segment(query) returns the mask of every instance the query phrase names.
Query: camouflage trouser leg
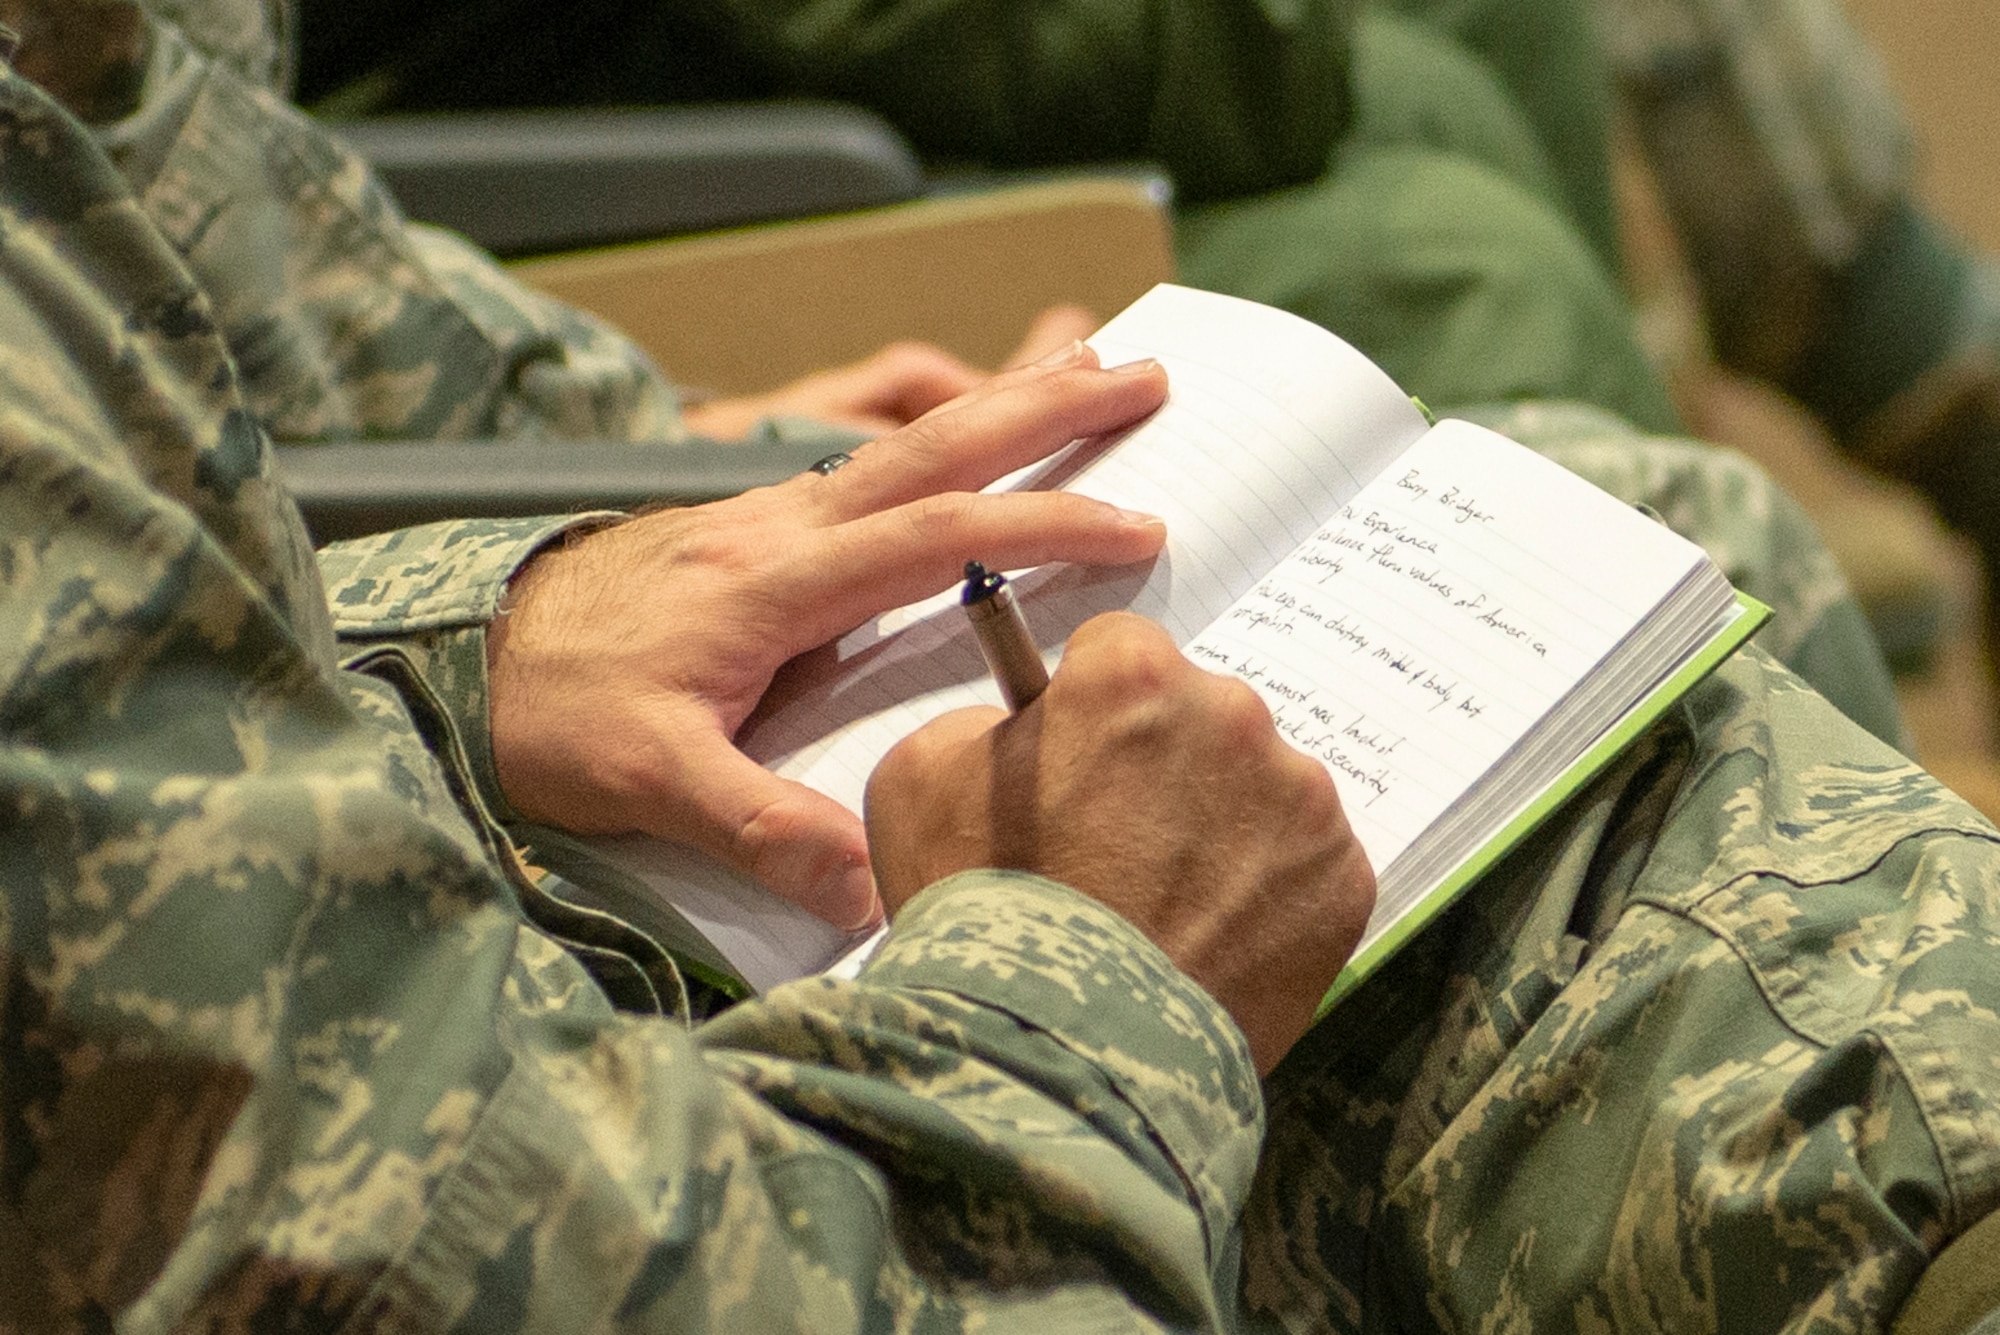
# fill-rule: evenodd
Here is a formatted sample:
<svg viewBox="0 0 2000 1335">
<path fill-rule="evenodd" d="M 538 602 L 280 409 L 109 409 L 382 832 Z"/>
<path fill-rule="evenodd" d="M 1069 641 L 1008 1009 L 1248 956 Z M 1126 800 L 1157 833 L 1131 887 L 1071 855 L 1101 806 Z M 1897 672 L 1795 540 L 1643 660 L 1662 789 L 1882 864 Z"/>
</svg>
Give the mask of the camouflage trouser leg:
<svg viewBox="0 0 2000 1335">
<path fill-rule="evenodd" d="M 1739 655 L 1308 1038 L 1271 1081 L 1271 1135 L 1246 1221 L 1244 1299 L 1253 1317 L 1293 1330 L 1881 1330 L 1933 1253 L 2000 1202 L 2000 834 L 1916 767 L 1853 724 L 1759 647 Z M 1635 442 L 1590 414 L 1522 411 L 1499 423 L 1709 543 L 1739 580 L 1779 606 L 1770 646 L 1806 658 L 1845 596 L 1815 575 L 1825 557 L 1767 480 L 1731 456 L 1672 442 Z"/>
<path fill-rule="evenodd" d="M 2000 835 L 1913 765 L 1865 735 L 1756 648 L 1733 659 L 1676 714 L 1309 1037 L 1271 1081 L 1271 1135 L 1246 1221 L 1244 1297 L 1253 1312 L 1293 1330 L 1881 1330 L 1935 1251 L 2000 1201 Z"/>
</svg>

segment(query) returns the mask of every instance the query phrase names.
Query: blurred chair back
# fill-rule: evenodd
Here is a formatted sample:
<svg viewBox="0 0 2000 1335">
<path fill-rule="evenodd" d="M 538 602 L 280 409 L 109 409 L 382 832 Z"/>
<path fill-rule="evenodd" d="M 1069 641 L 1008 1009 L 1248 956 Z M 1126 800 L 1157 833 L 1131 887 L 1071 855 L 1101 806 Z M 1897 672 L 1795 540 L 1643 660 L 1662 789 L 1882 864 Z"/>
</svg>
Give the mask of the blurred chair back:
<svg viewBox="0 0 2000 1335">
<path fill-rule="evenodd" d="M 842 216 L 523 262 L 514 271 L 532 285 L 596 314 L 631 334 L 676 381 L 728 394 L 766 389 L 824 367 L 858 359 L 899 338 L 935 342 L 975 365 L 999 365 L 1040 310 L 1059 303 L 1079 304 L 1105 319 L 1175 272 L 1165 190 L 1152 176 L 1079 177 L 958 193 Z"/>
<path fill-rule="evenodd" d="M 923 184 L 913 156 L 895 133 L 868 113 L 816 103 L 626 112 L 576 111 L 398 117 L 340 123 L 339 132 L 376 165 L 412 217 L 453 227 L 492 249 L 519 254 L 578 244 L 598 248 L 516 262 L 520 278 L 627 331 L 676 382 L 726 394 L 760 391 L 908 338 L 935 342 L 974 364 L 998 366 L 1042 309 L 1066 302 L 1107 318 L 1174 272 L 1168 190 L 1162 178 L 1142 172 L 959 187 L 913 200 Z M 279 466 L 319 542 L 443 518 L 534 514 L 712 500 L 801 472 L 817 448 L 486 442 L 366 442 L 280 448 Z M 603 243 L 815 213 L 834 215 L 609 247 Z"/>
<path fill-rule="evenodd" d="M 780 102 L 626 110 L 570 110 L 404 115 L 336 122 L 331 128 L 373 164 L 410 216 L 452 228 L 502 256 L 539 253 L 854 210 L 915 198 L 924 189 L 921 167 L 901 136 L 874 114 L 838 103 Z"/>
</svg>

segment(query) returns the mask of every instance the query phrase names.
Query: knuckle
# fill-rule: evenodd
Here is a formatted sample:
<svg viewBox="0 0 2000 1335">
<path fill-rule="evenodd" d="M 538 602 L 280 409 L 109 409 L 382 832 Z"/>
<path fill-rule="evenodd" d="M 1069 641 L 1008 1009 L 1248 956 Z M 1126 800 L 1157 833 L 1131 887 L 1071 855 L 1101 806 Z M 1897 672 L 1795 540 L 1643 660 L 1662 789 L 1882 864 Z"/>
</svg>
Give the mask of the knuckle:
<svg viewBox="0 0 2000 1335">
<path fill-rule="evenodd" d="M 933 416 L 920 417 L 892 434 L 897 448 L 920 458 L 941 458 L 959 452 L 964 433 L 961 425 L 950 412 Z"/>
<path fill-rule="evenodd" d="M 1314 833 L 1344 832 L 1346 823 L 1337 787 L 1331 775 L 1322 763 L 1287 747 L 1297 792 L 1295 808 L 1303 825 Z"/>
<path fill-rule="evenodd" d="M 1179 656 L 1160 628 L 1145 618 L 1129 611 L 1118 610 L 1099 614 L 1084 622 L 1071 637 L 1070 645 L 1088 656 L 1104 655 L 1109 658 L 1140 655 L 1164 642 L 1175 657 Z"/>
<path fill-rule="evenodd" d="M 1133 700 L 1161 695 L 1171 689 L 1185 664 L 1169 641 L 1156 634 L 1150 622 L 1127 613 L 1113 613 L 1093 619 L 1086 627 L 1091 633 L 1080 647 L 1072 638 L 1072 648 L 1077 650 L 1076 675 L 1109 695 Z"/>
<path fill-rule="evenodd" d="M 1211 698 L 1211 706 L 1226 729 L 1233 734 L 1240 734 L 1247 740 L 1260 740 L 1265 733 L 1274 733 L 1271 713 L 1262 696 L 1248 683 L 1237 677 L 1205 673 Z"/>
<path fill-rule="evenodd" d="M 931 777 L 946 769 L 962 744 L 955 727 L 934 722 L 903 737 L 879 761 L 866 786 L 869 794 L 874 794 L 878 788 L 885 792 L 898 790 L 919 791 L 930 785 Z"/>
<path fill-rule="evenodd" d="M 877 763 L 865 784 L 865 801 L 872 805 L 878 797 L 920 782 L 922 776 L 928 769 L 928 753 L 932 745 L 920 730 L 898 741 Z"/>
<path fill-rule="evenodd" d="M 978 499 L 974 494 L 965 492 L 944 492 L 927 497 L 903 507 L 901 514 L 918 546 L 926 548 L 947 543 L 966 528 L 978 503 Z"/>
<path fill-rule="evenodd" d="M 796 815 L 781 800 L 766 800 L 746 814 L 732 832 L 731 837 L 738 855 L 747 866 L 760 867 L 776 852 L 788 845 L 798 835 Z"/>
</svg>

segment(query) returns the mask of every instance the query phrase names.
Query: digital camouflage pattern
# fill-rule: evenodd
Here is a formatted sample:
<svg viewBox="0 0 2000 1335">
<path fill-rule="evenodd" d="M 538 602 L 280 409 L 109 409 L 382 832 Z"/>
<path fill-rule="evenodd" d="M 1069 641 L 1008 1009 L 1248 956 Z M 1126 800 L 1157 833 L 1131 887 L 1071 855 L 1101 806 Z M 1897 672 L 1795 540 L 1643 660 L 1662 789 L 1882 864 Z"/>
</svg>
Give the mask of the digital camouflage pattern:
<svg viewBox="0 0 2000 1335">
<path fill-rule="evenodd" d="M 693 1035 L 677 1020 L 678 974 L 651 944 L 617 922 L 563 907 L 529 886 L 465 779 L 451 723 L 401 652 L 373 649 L 339 670 L 327 599 L 203 291 L 81 128 L 21 78 L 0 78 L 0 971 L 0 1329 L 379 1328 L 945 1329 L 1191 1327 L 1212 1324 L 1213 1266 L 1253 1169 L 1262 1106 L 1238 1034 L 1218 1009 L 1120 921 L 1062 889 L 1021 876 L 976 875 L 930 891 L 862 982 L 788 988 Z M 478 576 L 513 569 L 546 525 L 463 525 L 428 550 L 469 559 L 461 615 L 485 615 Z M 339 595 L 423 620 L 432 567 L 379 547 Z"/>
<path fill-rule="evenodd" d="M 1244 1322 L 1292 1331 L 1873 1331 L 1885 1329 L 1933 1253 L 2000 1205 L 2000 832 L 1770 657 L 1786 653 L 1886 737 L 1898 735 L 1892 690 L 1839 575 L 1795 505 L 1741 457 L 1691 444 L 1643 438 L 1597 411 L 1571 405 L 1524 405 L 1473 414 L 1622 496 L 1646 504 L 1712 551 L 1737 584 L 1778 609 L 1760 637 L 1312 1034 L 1267 1084 L 1270 1132 L 1244 1228 Z"/>
<path fill-rule="evenodd" d="M 286 48 L 260 17 L 290 11 L 276 0 L 177 0 L 158 8 L 198 22 L 186 35 L 129 0 L 0 0 L 23 34 L 22 68 L 53 90 L 89 90 L 86 111 L 150 219 L 202 285 L 244 378 L 245 401 L 274 437 L 289 442 L 359 438 L 681 439 L 673 391 L 635 346 L 594 320 L 508 281 L 491 259 L 448 233 L 407 223 L 365 164 L 272 92 Z"/>
<path fill-rule="evenodd" d="M 1916 767 L 1845 720 L 1755 647 L 1735 657 L 1679 711 L 1307 1039 L 1269 1085 L 1271 1131 L 1247 1219 L 1245 1298 L 1292 1330 L 1881 1331 L 1936 1248 L 1993 1209 L 2000 1189 L 2000 931 L 2000 834 Z"/>
<path fill-rule="evenodd" d="M 929 890 L 858 983 L 798 983 L 689 1031 L 673 964 L 623 923 L 557 904 L 524 879 L 479 790 L 484 624 L 517 563 L 568 521 L 442 525 L 322 553 L 324 588 L 264 448 L 257 388 L 261 363 L 219 311 L 127 155 L 117 167 L 31 84 L 0 78 L 0 1143 L 0 1329 L 196 1328 L 1037 1330 L 1186 1328 L 1223 1323 L 1240 1257 L 1243 1320 L 1293 1329 L 1880 1330 L 1929 1254 L 1993 1207 L 2000 1156 L 1999 835 L 1757 649 L 1742 654 L 1304 1043 L 1269 1085 L 1271 1137 L 1259 1164 L 1260 1099 L 1228 1020 L 1123 924 L 1056 885 L 980 873 Z M 1847 605 L 1816 547 L 1754 470 L 1683 445 L 1637 443 L 1598 417 L 1545 407 L 1503 421 L 1712 545 L 1738 579 L 1779 606 L 1772 647 L 1800 656 Z M 436 367 L 424 400 L 446 421 L 495 413 L 493 381 Z M 337 400 L 357 383 L 335 362 L 321 378 Z M 261 93 L 242 104 L 296 124 Z"/>
</svg>

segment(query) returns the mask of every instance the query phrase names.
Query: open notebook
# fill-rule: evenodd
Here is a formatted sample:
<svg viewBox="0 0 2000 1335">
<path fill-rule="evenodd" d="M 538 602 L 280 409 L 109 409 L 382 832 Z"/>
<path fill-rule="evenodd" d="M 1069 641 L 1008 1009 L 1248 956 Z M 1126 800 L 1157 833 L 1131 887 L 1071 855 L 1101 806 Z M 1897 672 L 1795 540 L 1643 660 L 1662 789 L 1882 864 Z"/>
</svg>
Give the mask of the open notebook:
<svg viewBox="0 0 2000 1335">
<path fill-rule="evenodd" d="M 1157 356 L 1170 373 L 1169 404 L 1118 440 L 1082 442 L 995 488 L 1062 487 L 1165 517 L 1170 542 L 1156 563 L 1128 568 L 1045 567 L 1014 576 L 1015 592 L 1052 665 L 1069 633 L 1093 614 L 1123 607 L 1160 621 L 1195 662 L 1252 683 L 1291 742 L 1327 765 L 1379 881 L 1378 905 L 1361 946 L 1328 1003 L 1343 995 L 1754 630 L 1765 610 L 1737 594 L 1699 548 L 1555 464 L 1477 425 L 1427 418 L 1381 370 L 1335 336 L 1283 312 L 1215 294 L 1162 285 L 1091 339 L 1105 365 Z M 860 810 L 866 777 L 889 747 L 927 720 L 970 703 L 999 703 L 968 623 L 952 590 L 852 631 L 833 650 L 791 664 L 737 739 L 747 754 Z M 703 973 L 760 988 L 829 966 L 855 942 L 691 850 L 638 837 L 578 841 L 552 835 L 534 840 L 536 858 L 599 902 L 647 921 Z"/>
</svg>

